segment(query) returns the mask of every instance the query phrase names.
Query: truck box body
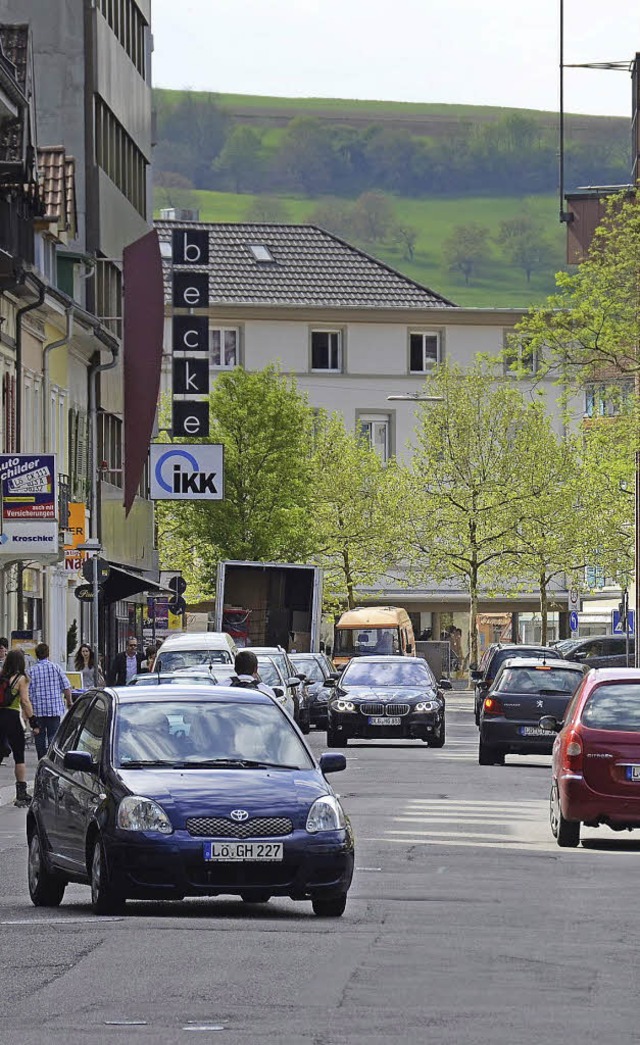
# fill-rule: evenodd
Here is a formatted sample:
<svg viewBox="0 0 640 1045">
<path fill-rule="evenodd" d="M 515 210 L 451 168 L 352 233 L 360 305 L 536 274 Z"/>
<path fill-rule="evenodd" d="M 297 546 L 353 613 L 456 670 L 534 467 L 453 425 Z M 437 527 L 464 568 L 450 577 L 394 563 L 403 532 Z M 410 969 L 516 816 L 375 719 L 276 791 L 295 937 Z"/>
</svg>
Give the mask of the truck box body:
<svg viewBox="0 0 640 1045">
<path fill-rule="evenodd" d="M 317 651 L 319 646 L 322 599 L 322 572 L 318 567 L 307 565 L 230 561 L 218 563 L 214 628 L 232 633 L 237 645 L 273 646 L 281 645 L 285 650 L 302 652 Z"/>
</svg>

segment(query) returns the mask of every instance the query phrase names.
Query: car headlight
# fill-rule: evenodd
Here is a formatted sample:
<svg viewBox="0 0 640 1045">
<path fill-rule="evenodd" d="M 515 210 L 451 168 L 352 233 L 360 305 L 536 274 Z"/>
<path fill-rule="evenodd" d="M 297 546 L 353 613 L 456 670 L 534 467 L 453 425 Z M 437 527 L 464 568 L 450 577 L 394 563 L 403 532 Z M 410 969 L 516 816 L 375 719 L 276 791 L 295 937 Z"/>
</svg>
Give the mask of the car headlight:
<svg viewBox="0 0 640 1045">
<path fill-rule="evenodd" d="M 334 796 L 328 795 L 316 800 L 311 807 L 307 818 L 306 827 L 307 832 L 312 833 L 340 830 L 346 828 L 346 819 L 340 803 Z"/>
<path fill-rule="evenodd" d="M 155 802 L 147 798 L 138 796 L 127 796 L 120 801 L 117 814 L 117 826 L 121 829 L 131 831 L 151 831 L 170 835 L 173 831 L 172 825 L 165 811 Z"/>
<path fill-rule="evenodd" d="M 341 713 L 352 713 L 356 711 L 356 708 L 353 702 L 347 700 L 339 699 L 333 703 L 332 708 L 334 710 Z"/>
<path fill-rule="evenodd" d="M 433 712 L 437 710 L 439 706 L 438 702 L 431 700 L 427 701 L 423 701 L 416 704 L 414 710 L 417 712 Z"/>
</svg>

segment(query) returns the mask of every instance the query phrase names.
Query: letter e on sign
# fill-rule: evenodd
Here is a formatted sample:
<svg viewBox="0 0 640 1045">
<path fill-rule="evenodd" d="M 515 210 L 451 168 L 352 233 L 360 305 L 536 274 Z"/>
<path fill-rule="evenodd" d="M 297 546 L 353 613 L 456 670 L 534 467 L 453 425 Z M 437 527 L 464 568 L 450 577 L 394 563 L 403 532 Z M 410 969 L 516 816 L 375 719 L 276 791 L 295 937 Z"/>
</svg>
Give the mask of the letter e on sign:
<svg viewBox="0 0 640 1045">
<path fill-rule="evenodd" d="M 199 308 L 208 307 L 209 301 L 209 288 L 208 273 L 204 272 L 173 272 L 173 306 L 177 308 Z"/>
<path fill-rule="evenodd" d="M 178 401 L 174 400 L 172 406 L 172 433 L 174 437 L 181 436 L 188 436 L 200 438 L 209 436 L 209 405 L 207 401 Z"/>
</svg>

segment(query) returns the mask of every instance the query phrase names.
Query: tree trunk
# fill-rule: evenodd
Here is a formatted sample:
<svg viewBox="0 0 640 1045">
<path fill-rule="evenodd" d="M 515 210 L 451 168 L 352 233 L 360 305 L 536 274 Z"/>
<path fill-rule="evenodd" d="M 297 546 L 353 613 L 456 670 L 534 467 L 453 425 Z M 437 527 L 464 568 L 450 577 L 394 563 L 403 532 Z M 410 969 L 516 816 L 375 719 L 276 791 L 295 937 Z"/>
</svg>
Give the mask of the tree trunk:
<svg viewBox="0 0 640 1045">
<path fill-rule="evenodd" d="M 349 610 L 355 609 L 356 604 L 354 590 L 354 584 L 350 561 L 349 552 L 347 547 L 343 547 L 342 555 L 343 561 L 343 570 L 346 584 L 347 596 L 347 605 Z"/>
<path fill-rule="evenodd" d="M 469 617 L 469 667 L 477 666 L 479 662 L 478 653 L 478 639 L 477 628 L 478 606 L 478 574 L 477 567 L 474 562 L 469 575 L 469 594 L 470 598 Z"/>
<path fill-rule="evenodd" d="M 547 645 L 548 623 L 548 604 L 547 581 L 544 570 L 541 570 L 539 578 L 540 603 L 541 617 L 541 645 Z"/>
</svg>

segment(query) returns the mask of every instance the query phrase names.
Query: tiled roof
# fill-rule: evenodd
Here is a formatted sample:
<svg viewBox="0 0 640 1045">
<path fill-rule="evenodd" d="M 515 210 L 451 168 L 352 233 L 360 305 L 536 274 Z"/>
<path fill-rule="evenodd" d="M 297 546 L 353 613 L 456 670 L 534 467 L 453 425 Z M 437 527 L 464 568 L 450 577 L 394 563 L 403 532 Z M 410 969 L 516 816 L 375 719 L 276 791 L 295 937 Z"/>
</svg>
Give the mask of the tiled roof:
<svg viewBox="0 0 640 1045">
<path fill-rule="evenodd" d="M 311 307 L 391 309 L 456 307 L 450 301 L 333 235 L 313 225 L 203 223 L 165 220 L 154 223 L 160 240 L 170 243 L 173 229 L 203 229 L 209 232 L 209 289 L 211 305 L 233 304 Z M 251 244 L 266 247 L 274 261 L 257 261 L 250 249 Z M 165 299 L 171 301 L 171 261 L 164 259 Z"/>
<path fill-rule="evenodd" d="M 4 56 L 15 67 L 17 84 L 23 94 L 29 99 L 31 84 L 31 63 L 29 25 L 0 25 L 0 38 Z M 28 132 L 25 114 L 20 114 L 16 119 L 6 120 L 0 126 L 0 162 L 7 164 L 22 164 L 25 160 L 25 152 L 27 144 L 26 136 Z"/>
<path fill-rule="evenodd" d="M 38 148 L 38 169 L 46 219 L 57 223 L 60 231 L 69 233 L 71 238 L 75 237 L 76 229 L 75 164 L 73 157 L 67 156 L 63 146 Z"/>
</svg>

